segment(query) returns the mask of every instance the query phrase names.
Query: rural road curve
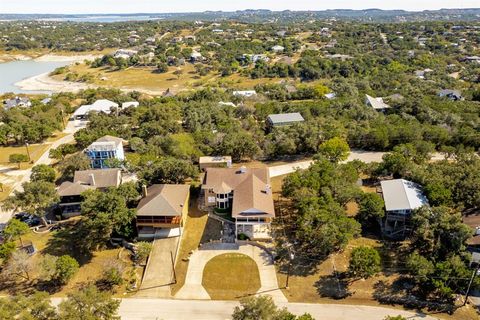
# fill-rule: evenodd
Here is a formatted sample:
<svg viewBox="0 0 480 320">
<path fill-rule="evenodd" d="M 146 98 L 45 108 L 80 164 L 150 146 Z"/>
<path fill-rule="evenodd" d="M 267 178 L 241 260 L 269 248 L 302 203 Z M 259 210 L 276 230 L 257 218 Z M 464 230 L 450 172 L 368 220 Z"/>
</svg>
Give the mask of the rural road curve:
<svg viewBox="0 0 480 320">
<path fill-rule="evenodd" d="M 193 300 L 149 299 L 143 299 L 129 298 L 127 299 L 122 299 L 119 310 L 119 314 L 122 320 L 189 320 L 193 319 L 198 320 L 221 320 L 230 319 L 233 311 L 238 302 L 234 301 L 215 301 Z M 351 305 L 329 304 L 287 303 L 276 303 L 281 308 L 285 307 L 291 312 L 298 315 L 305 313 L 311 314 L 315 319 L 322 320 L 356 320 L 360 319 L 377 320 L 383 320 L 386 316 L 393 315 L 401 315 L 411 320 L 434 320 L 438 318 L 415 312 L 380 307 Z M 56 305 L 61 302 L 61 298 L 53 298 L 52 302 Z"/>
<path fill-rule="evenodd" d="M 53 160 L 49 156 L 49 150 L 56 148 L 62 144 L 70 143 L 74 141 L 74 133 L 86 126 L 86 122 L 76 121 L 69 121 L 63 133 L 66 133 L 67 135 L 57 140 L 50 144 L 48 148 L 34 164 L 35 165 L 45 164 L 50 165 Z M 22 183 L 26 182 L 30 180 L 31 173 L 31 169 L 23 170 L 23 177 L 16 182 L 13 187 L 12 192 L 16 190 L 22 190 Z M 14 213 L 10 211 L 4 211 L 0 206 L 0 225 L 7 223 Z"/>
</svg>

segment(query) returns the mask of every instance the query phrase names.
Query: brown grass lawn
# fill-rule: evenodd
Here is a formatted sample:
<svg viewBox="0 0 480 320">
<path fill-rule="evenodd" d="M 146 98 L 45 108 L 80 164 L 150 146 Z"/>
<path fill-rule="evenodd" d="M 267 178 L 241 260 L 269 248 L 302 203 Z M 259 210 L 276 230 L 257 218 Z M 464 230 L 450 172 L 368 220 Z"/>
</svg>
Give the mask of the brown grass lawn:
<svg viewBox="0 0 480 320">
<path fill-rule="evenodd" d="M 143 89 L 155 91 L 163 91 L 169 88 L 174 92 L 199 86 L 216 75 L 211 74 L 201 77 L 193 71 L 195 71 L 193 64 L 187 64 L 179 68 L 184 72 L 178 77 L 173 73 L 178 69 L 175 67 L 170 67 L 168 73 L 155 73 L 155 68 L 130 68 L 123 70 L 112 70 L 108 68 L 92 68 L 84 64 L 70 66 L 70 71 L 78 73 L 79 75 L 90 74 L 94 77 L 93 84 L 118 88 L 137 89 Z M 65 74 L 61 75 L 57 75 L 52 78 L 59 80 L 64 80 Z M 105 77 L 107 80 L 100 80 Z"/>
<path fill-rule="evenodd" d="M 197 249 L 204 234 L 205 228 L 207 223 L 208 217 L 207 213 L 199 211 L 197 204 L 197 197 L 193 195 L 191 198 L 189 212 L 184 228 L 179 252 L 177 258 L 175 269 L 177 279 L 177 283 L 172 286 L 171 291 L 174 296 L 183 285 L 184 285 L 186 274 L 188 267 L 188 258 L 191 251 Z"/>
<path fill-rule="evenodd" d="M 11 165 L 16 168 L 17 168 L 16 164 L 9 164 L 9 156 L 12 154 L 23 154 L 27 155 L 26 146 L 9 146 L 7 147 L 0 147 L 0 164 L 7 165 Z M 48 147 L 48 144 L 30 144 L 28 148 L 30 153 L 31 159 L 34 161 L 38 160 Z M 32 165 L 28 163 L 21 163 L 21 169 L 26 169 Z"/>
<path fill-rule="evenodd" d="M 236 300 L 246 295 L 255 294 L 261 287 L 258 268 L 254 260 L 247 256 L 242 254 L 232 253 L 228 253 L 216 257 L 210 260 L 206 265 L 203 272 L 203 277 L 202 284 L 213 300 Z"/>
<path fill-rule="evenodd" d="M 30 282 L 24 281 L 11 282 L 2 286 L 0 292 L 12 294 L 29 293 L 34 289 L 39 290 L 51 290 L 50 293 L 55 296 L 64 296 L 86 285 L 95 284 L 102 278 L 104 269 L 117 260 L 124 266 L 124 278 L 126 283 L 130 280 L 133 265 L 131 261 L 129 252 L 124 249 L 117 248 L 95 251 L 90 259 L 83 259 L 67 245 L 60 247 L 56 247 L 65 240 L 64 235 L 59 235 L 63 231 L 50 232 L 39 234 L 31 232 L 21 238 L 23 243 L 32 242 L 36 250 L 35 254 L 31 256 L 33 268 L 31 275 L 32 279 Z M 76 258 L 80 264 L 80 268 L 68 284 L 60 288 L 53 289 L 48 287 L 44 287 L 41 282 L 41 269 L 40 265 L 43 258 L 46 253 L 58 256 L 68 254 Z M 113 289 L 116 296 L 123 296 L 127 289 L 126 285 L 121 285 Z M 57 239 L 59 237 L 63 238 L 61 240 Z"/>
</svg>

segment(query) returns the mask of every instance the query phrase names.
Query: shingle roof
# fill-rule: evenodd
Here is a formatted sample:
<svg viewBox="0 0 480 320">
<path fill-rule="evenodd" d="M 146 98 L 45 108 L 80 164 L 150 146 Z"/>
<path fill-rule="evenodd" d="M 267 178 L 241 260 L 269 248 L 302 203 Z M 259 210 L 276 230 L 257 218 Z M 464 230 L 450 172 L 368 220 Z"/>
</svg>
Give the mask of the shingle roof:
<svg viewBox="0 0 480 320">
<path fill-rule="evenodd" d="M 281 123 L 298 122 L 302 122 L 305 120 L 304 119 L 300 113 L 286 113 L 282 114 L 271 114 L 267 117 L 272 124 Z"/>
<path fill-rule="evenodd" d="M 272 217 L 275 215 L 272 195 L 270 189 L 270 180 L 268 168 L 207 168 L 202 189 L 213 189 L 215 193 L 230 193 L 233 189 L 234 197 L 233 195 L 232 217 L 236 217 L 256 215 L 260 213 L 264 216 Z"/>
<path fill-rule="evenodd" d="M 411 210 L 416 209 L 424 205 L 428 204 L 428 200 L 424 195 L 419 185 L 413 182 L 402 179 L 393 180 L 381 181 L 381 185 L 384 199 L 385 203 L 385 207 L 387 211 L 401 210 Z"/>
<path fill-rule="evenodd" d="M 137 216 L 181 216 L 182 214 L 183 207 L 189 195 L 190 185 L 181 185 L 163 184 L 161 185 L 153 185 L 147 189 L 147 196 L 140 201 L 137 207 Z"/>
<path fill-rule="evenodd" d="M 110 169 L 102 169 L 90 170 L 76 171 L 74 175 L 74 182 L 77 183 L 89 185 L 92 185 L 92 175 L 95 182 L 94 187 L 99 188 L 116 187 L 120 185 L 121 179 L 120 169 L 116 168 Z"/>
<path fill-rule="evenodd" d="M 86 191 L 90 189 L 95 189 L 95 187 L 88 185 L 67 181 L 62 183 L 59 187 L 57 193 L 58 191 L 59 196 L 63 197 L 66 196 L 75 196 L 79 195 L 85 191 Z"/>
</svg>

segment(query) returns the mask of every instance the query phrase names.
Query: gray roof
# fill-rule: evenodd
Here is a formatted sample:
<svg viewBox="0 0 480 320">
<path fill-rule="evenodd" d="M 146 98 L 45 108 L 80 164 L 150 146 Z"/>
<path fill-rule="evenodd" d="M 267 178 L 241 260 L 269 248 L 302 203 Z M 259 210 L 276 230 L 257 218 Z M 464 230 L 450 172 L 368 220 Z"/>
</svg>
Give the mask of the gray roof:
<svg viewBox="0 0 480 320">
<path fill-rule="evenodd" d="M 429 203 L 424 195 L 419 185 L 413 182 L 402 179 L 396 179 L 394 180 L 381 181 L 383 196 L 385 203 L 385 207 L 387 211 L 404 210 L 413 210 Z"/>
<path fill-rule="evenodd" d="M 367 94 L 366 96 L 366 100 L 367 104 L 371 106 L 373 109 L 378 110 L 382 110 L 386 109 L 391 108 L 390 106 L 383 101 L 383 98 L 376 98 L 371 96 Z"/>
<path fill-rule="evenodd" d="M 114 168 L 112 169 L 98 169 L 90 170 L 76 171 L 74 175 L 74 183 L 86 184 L 98 188 L 116 187 L 120 185 L 121 181 L 121 174 L 120 169 Z M 92 178 L 93 176 L 94 184 Z"/>
<path fill-rule="evenodd" d="M 268 115 L 267 119 L 273 124 L 282 123 L 297 122 L 301 122 L 305 121 L 301 114 L 297 112 L 298 113 L 294 113 L 274 114 Z"/>
<path fill-rule="evenodd" d="M 444 89 L 440 91 L 439 90 L 438 95 L 441 97 L 448 96 L 452 96 L 461 97 L 461 92 L 458 90 Z"/>
</svg>

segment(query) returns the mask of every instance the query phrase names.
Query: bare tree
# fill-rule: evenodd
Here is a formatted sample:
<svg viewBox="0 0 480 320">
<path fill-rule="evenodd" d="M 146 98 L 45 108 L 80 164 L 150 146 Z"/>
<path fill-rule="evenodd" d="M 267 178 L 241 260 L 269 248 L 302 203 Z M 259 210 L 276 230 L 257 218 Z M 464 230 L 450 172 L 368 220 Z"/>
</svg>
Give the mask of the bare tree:
<svg viewBox="0 0 480 320">
<path fill-rule="evenodd" d="M 23 250 L 16 250 L 11 256 L 3 270 L 3 275 L 10 279 L 16 279 L 20 278 L 25 280 L 30 281 L 30 274 L 33 269 L 33 265 L 32 261 L 27 253 Z"/>
</svg>

